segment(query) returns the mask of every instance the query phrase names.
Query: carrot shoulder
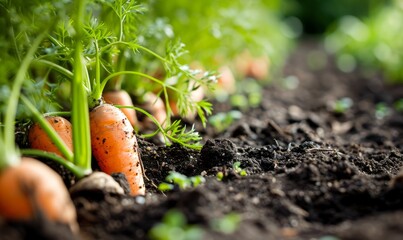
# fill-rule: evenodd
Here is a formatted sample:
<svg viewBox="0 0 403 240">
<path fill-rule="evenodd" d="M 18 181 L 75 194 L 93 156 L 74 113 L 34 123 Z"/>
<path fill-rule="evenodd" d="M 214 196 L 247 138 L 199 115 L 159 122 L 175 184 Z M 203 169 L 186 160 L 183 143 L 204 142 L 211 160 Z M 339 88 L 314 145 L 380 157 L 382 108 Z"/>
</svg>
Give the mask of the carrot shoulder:
<svg viewBox="0 0 403 240">
<path fill-rule="evenodd" d="M 15 220 L 33 220 L 39 210 L 48 219 L 69 225 L 73 230 L 77 230 L 78 226 L 76 220 L 76 211 L 69 194 L 60 176 L 46 165 L 32 158 L 23 158 L 19 165 L 6 168 L 0 172 L 0 189 L 2 193 L 0 195 L 0 215 L 6 219 Z"/>
<path fill-rule="evenodd" d="M 92 152 L 101 170 L 109 174 L 120 172 L 124 174 L 130 186 L 131 191 L 131 195 L 145 195 L 145 188 L 143 176 L 143 171 L 138 150 L 137 140 L 132 126 L 123 112 L 119 109 L 109 104 L 103 104 L 91 110 L 90 117 L 91 140 Z"/>
<path fill-rule="evenodd" d="M 56 146 L 51 140 L 46 133 L 40 126 L 37 122 L 30 127 L 28 135 L 28 141 L 31 147 L 32 148 L 55 153 L 60 156 L 64 156 L 62 154 Z M 58 116 L 49 116 L 45 118 L 55 130 L 70 150 L 73 150 L 72 137 L 72 126 L 70 122 L 66 119 L 62 117 Z"/>
<path fill-rule="evenodd" d="M 128 106 L 133 106 L 133 103 L 130 96 L 126 91 L 122 90 L 114 90 L 112 91 L 108 91 L 103 93 L 103 97 L 105 102 L 110 104 Z M 138 122 L 135 110 L 130 108 L 121 108 L 121 110 L 126 116 L 132 125 L 135 126 Z"/>
</svg>

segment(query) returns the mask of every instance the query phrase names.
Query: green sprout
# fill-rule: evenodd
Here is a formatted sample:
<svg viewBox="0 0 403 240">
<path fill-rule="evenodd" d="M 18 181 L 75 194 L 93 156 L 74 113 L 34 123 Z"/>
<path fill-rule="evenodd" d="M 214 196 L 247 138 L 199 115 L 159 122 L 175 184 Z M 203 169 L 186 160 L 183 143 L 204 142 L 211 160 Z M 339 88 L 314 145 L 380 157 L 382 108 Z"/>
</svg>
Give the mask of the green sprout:
<svg viewBox="0 0 403 240">
<path fill-rule="evenodd" d="M 380 102 L 375 105 L 375 117 L 378 119 L 382 119 L 390 114 L 390 110 L 388 106 L 383 102 Z"/>
<path fill-rule="evenodd" d="M 177 172 L 173 171 L 172 170 L 166 178 L 167 182 L 163 182 L 159 184 L 158 189 L 161 191 L 168 191 L 173 190 L 175 186 L 179 186 L 178 187 L 183 190 L 192 187 L 196 187 L 201 184 L 205 182 L 205 178 L 204 177 L 199 175 L 191 177 L 187 177 L 187 176 Z"/>
<path fill-rule="evenodd" d="M 242 113 L 240 111 L 234 110 L 232 110 L 228 112 L 221 112 L 216 114 L 209 117 L 209 122 L 214 128 L 217 132 L 221 132 L 228 128 L 234 121 L 239 119 L 242 117 Z"/>
<path fill-rule="evenodd" d="M 161 222 L 152 227 L 148 233 L 149 238 L 153 240 L 197 240 L 202 239 L 203 232 L 201 228 L 196 225 L 192 225 L 188 224 L 186 218 L 183 213 L 175 209 L 170 209 L 164 216 Z"/>
<path fill-rule="evenodd" d="M 353 103 L 352 99 L 347 97 L 337 100 L 334 104 L 333 109 L 333 110 L 335 113 L 342 114 L 346 113 L 348 109 L 349 110 L 352 107 Z"/>
<path fill-rule="evenodd" d="M 243 81 L 238 84 L 237 91 L 236 93 L 230 96 L 230 104 L 234 107 L 236 107 L 242 110 L 247 110 L 245 109 L 256 107 L 261 103 L 263 97 L 262 92 L 262 86 L 256 81 L 252 79 L 248 79 L 245 81 Z"/>
<path fill-rule="evenodd" d="M 214 219 L 209 223 L 210 227 L 214 230 L 218 232 L 226 234 L 230 234 L 236 231 L 238 228 L 241 221 L 241 217 L 239 214 L 235 213 L 229 213 L 222 217 L 223 218 Z"/>
<path fill-rule="evenodd" d="M 220 171 L 220 173 L 219 171 L 216 175 L 216 177 L 218 181 L 222 181 L 224 177 L 224 173 Z"/>
<path fill-rule="evenodd" d="M 245 170 L 241 168 L 241 162 L 238 161 L 233 163 L 233 167 L 234 171 L 240 175 L 241 176 L 247 176 L 247 174 L 246 170 Z"/>
</svg>

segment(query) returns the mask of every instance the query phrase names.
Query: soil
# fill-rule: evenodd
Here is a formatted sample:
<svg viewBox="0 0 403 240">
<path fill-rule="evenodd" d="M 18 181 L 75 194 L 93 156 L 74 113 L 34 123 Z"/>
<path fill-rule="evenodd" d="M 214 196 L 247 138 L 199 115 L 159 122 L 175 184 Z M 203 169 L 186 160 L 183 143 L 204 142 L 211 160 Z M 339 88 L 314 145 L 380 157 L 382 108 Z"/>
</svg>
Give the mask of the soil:
<svg viewBox="0 0 403 240">
<path fill-rule="evenodd" d="M 330 55 L 314 66 L 308 58 L 313 53 L 324 53 L 318 41 L 305 40 L 300 43 L 286 65 L 283 76 L 294 76 L 300 85 L 293 89 L 286 88 L 278 81 L 264 88 L 262 103 L 257 107 L 243 112 L 242 118 L 235 122 L 224 132 L 218 133 L 210 126 L 199 131 L 203 138 L 202 151 L 191 150 L 175 145 L 168 147 L 160 146 L 139 138 L 143 163 L 146 171 L 148 194 L 144 197 L 133 197 L 94 190 L 71 195 L 77 209 L 80 228 L 80 239 L 149 239 L 148 234 L 151 228 L 162 221 L 165 214 L 172 209 L 179 210 L 186 218 L 188 226 L 195 226 L 202 230 L 203 239 L 319 239 L 324 240 L 347 239 L 403 239 L 403 177 L 396 177 L 403 164 L 403 113 L 393 108 L 393 103 L 403 97 L 403 86 L 387 84 L 380 74 L 372 75 L 359 70 L 349 73 L 340 72 Z M 39 219 L 31 223 L 0 222 L 0 239 L 75 239 L 66 227 Z M 203 175 L 206 181 L 200 185 L 183 190 L 176 187 L 171 191 L 163 193 L 157 190 L 155 186 L 164 181 L 171 170 L 190 176 Z M 235 230 L 229 233 L 217 229 L 217 219 L 221 219 L 235 212 L 241 219 Z M 351 98 L 353 105 L 344 112 L 336 113 L 332 108 L 334 102 L 345 97 Z M 232 110 L 228 104 L 216 103 L 215 112 Z M 235 162 L 240 162 L 240 168 L 246 171 L 246 176 L 233 167 Z M 221 181 L 216 177 L 219 172 L 224 173 Z M 178 239 L 182 239 L 178 229 L 174 229 Z M 388 111 L 381 111 L 381 101 Z"/>
</svg>

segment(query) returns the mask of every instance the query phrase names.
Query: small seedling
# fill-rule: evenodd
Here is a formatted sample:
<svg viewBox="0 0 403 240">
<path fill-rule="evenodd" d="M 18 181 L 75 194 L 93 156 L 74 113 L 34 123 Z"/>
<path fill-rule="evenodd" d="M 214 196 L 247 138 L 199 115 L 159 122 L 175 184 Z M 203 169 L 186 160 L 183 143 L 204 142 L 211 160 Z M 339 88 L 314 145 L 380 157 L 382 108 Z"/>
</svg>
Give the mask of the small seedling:
<svg viewBox="0 0 403 240">
<path fill-rule="evenodd" d="M 222 180 L 224 177 L 224 173 L 220 171 L 220 173 L 219 171 L 216 175 L 216 177 L 218 181 L 222 181 Z"/>
<path fill-rule="evenodd" d="M 388 106 L 383 102 L 379 102 L 381 103 L 376 104 L 375 109 L 375 115 L 377 119 L 382 119 L 390 114 L 390 110 Z"/>
<path fill-rule="evenodd" d="M 261 102 L 263 97 L 262 93 L 262 89 L 261 85 L 257 82 L 251 79 L 248 79 L 248 81 L 241 82 L 238 87 L 237 93 L 231 96 L 230 99 L 230 104 L 234 107 L 236 107 L 242 110 L 245 110 L 249 108 L 253 108 L 258 106 Z"/>
<path fill-rule="evenodd" d="M 230 234 L 237 230 L 239 226 L 241 219 L 240 215 L 236 213 L 230 213 L 221 218 L 212 220 L 210 223 L 210 227 L 214 230 L 218 232 L 226 234 Z"/>
<path fill-rule="evenodd" d="M 247 176 L 247 174 L 246 170 L 245 170 L 241 168 L 241 162 L 238 161 L 233 163 L 233 167 L 234 171 L 240 175 L 241 176 Z"/>
<path fill-rule="evenodd" d="M 205 182 L 205 178 L 199 175 L 191 177 L 187 177 L 187 176 L 177 172 L 173 171 L 172 170 L 166 178 L 166 182 L 160 183 L 158 187 L 159 191 L 168 191 L 172 190 L 177 186 L 181 189 L 183 190 L 192 187 L 196 187 L 201 184 Z"/>
<path fill-rule="evenodd" d="M 333 111 L 336 113 L 343 114 L 347 112 L 347 110 L 348 110 L 352 107 L 353 103 L 352 99 L 347 97 L 337 100 L 334 104 L 333 109 Z"/>
<path fill-rule="evenodd" d="M 241 112 L 236 110 L 231 110 L 233 111 L 218 113 L 210 117 L 209 118 L 209 122 L 214 128 L 217 132 L 221 132 L 228 128 L 234 121 L 239 119 L 242 117 L 242 113 Z"/>
<path fill-rule="evenodd" d="M 175 209 L 172 209 L 165 214 L 161 222 L 156 225 L 149 231 L 148 236 L 153 240 L 195 240 L 202 239 L 203 234 L 202 230 L 199 226 L 195 225 L 189 225 L 184 215 L 179 211 Z"/>
</svg>

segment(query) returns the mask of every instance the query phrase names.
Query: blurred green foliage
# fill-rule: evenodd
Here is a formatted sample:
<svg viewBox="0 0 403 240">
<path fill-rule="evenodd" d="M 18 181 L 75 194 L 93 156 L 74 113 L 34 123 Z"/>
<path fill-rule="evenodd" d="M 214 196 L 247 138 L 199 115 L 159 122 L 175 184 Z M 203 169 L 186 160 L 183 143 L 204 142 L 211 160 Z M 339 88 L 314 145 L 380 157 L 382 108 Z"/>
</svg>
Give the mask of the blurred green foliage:
<svg viewBox="0 0 403 240">
<path fill-rule="evenodd" d="M 289 26 L 280 20 L 280 1 L 256 0 L 245 1 L 241 0 L 198 0 L 194 1 L 182 0 L 171 1 L 157 0 L 144 0 L 139 2 L 147 3 L 150 12 L 153 17 L 144 22 L 142 28 L 146 34 L 143 39 L 147 40 L 147 35 L 152 34 L 148 30 L 150 24 L 164 29 L 165 36 L 161 35 L 157 37 L 159 44 L 168 38 L 177 37 L 184 43 L 189 53 L 186 57 L 187 62 L 194 62 L 208 69 L 216 69 L 221 66 L 233 62 L 244 50 L 248 50 L 252 56 L 269 56 L 272 70 L 280 69 L 288 55 L 294 35 Z"/>
<path fill-rule="evenodd" d="M 328 51 L 336 55 L 340 69 L 348 72 L 354 70 L 356 66 L 360 66 L 370 73 L 374 71 L 382 71 L 387 79 L 392 82 L 403 82 L 403 24 L 403 1 L 397 0 L 392 3 L 376 10 L 369 16 L 361 19 L 354 16 L 345 16 L 341 18 L 335 28 L 330 29 L 325 39 L 325 46 Z"/>
<path fill-rule="evenodd" d="M 203 238 L 203 231 L 201 227 L 197 225 L 193 225 L 188 223 L 186 217 L 183 213 L 176 209 L 171 209 L 164 215 L 161 222 L 152 227 L 148 233 L 148 237 L 153 240 L 199 240 Z"/>
<path fill-rule="evenodd" d="M 329 26 L 343 16 L 347 15 L 351 15 L 359 17 L 366 16 L 383 4 L 389 2 L 389 0 L 347 0 L 286 0 L 281 2 L 281 8 L 285 16 L 294 16 L 300 19 L 303 25 L 305 34 L 319 34 L 324 33 Z"/>
</svg>

